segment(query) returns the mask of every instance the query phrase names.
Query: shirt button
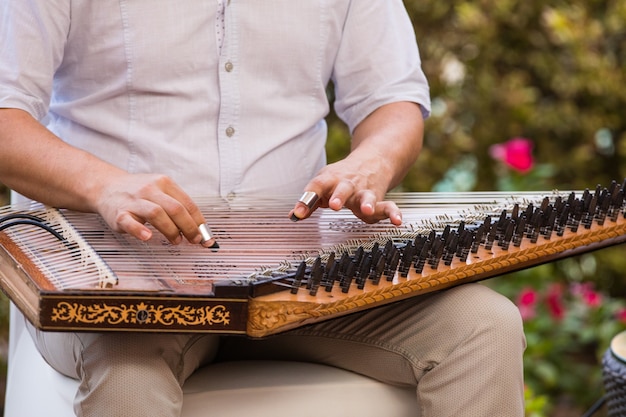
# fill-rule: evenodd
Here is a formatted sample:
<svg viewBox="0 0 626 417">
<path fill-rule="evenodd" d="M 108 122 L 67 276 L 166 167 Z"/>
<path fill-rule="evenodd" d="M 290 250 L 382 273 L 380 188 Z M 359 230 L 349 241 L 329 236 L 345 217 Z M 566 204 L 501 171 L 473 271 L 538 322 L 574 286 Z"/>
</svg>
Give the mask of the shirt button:
<svg viewBox="0 0 626 417">
<path fill-rule="evenodd" d="M 225 63 L 225 69 L 227 72 L 231 72 L 233 70 L 234 66 L 232 62 L 230 61 L 229 61 Z"/>
<path fill-rule="evenodd" d="M 235 129 L 231 126 L 229 126 L 225 131 L 225 132 L 228 137 L 232 137 L 235 133 Z"/>
<path fill-rule="evenodd" d="M 229 194 L 228 192 L 227 199 L 230 201 L 234 200 L 236 196 L 236 193 L 234 192 L 230 192 Z"/>
</svg>

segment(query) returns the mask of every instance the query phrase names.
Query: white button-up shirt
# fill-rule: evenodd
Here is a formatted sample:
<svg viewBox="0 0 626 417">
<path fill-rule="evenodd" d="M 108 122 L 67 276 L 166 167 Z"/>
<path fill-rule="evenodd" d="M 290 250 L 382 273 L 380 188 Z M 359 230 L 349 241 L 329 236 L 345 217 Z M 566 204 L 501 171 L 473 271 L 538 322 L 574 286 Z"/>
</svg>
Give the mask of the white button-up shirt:
<svg viewBox="0 0 626 417">
<path fill-rule="evenodd" d="M 327 83 L 334 81 L 337 113 L 352 129 L 377 107 L 394 101 L 412 101 L 421 104 L 426 116 L 429 108 L 428 85 L 422 72 L 412 27 L 401 0 L 184 0 L 0 0 L 4 20 L 0 21 L 0 107 L 26 109 L 62 139 L 130 172 L 159 172 L 170 176 L 192 195 L 226 195 L 258 193 L 298 193 L 325 163 L 326 125 L 323 118 L 328 114 Z"/>
</svg>

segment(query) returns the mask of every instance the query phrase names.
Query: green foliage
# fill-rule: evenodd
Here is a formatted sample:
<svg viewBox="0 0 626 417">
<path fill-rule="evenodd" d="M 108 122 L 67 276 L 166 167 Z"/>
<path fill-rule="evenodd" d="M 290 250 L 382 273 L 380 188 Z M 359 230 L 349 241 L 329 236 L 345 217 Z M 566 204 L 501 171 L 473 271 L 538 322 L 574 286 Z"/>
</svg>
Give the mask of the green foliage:
<svg viewBox="0 0 626 417">
<path fill-rule="evenodd" d="M 406 4 L 412 14 L 434 102 L 433 115 L 427 124 L 426 151 L 414 172 L 419 180 L 409 179 L 417 189 L 427 190 L 467 153 L 478 157 L 477 189 L 495 190 L 496 175 L 488 155 L 488 146 L 518 136 L 527 137 L 535 142 L 538 162 L 558 165 L 551 181 L 554 188 L 570 188 L 591 187 L 623 175 L 626 147 L 620 143 L 626 136 L 626 120 L 620 114 L 626 100 L 626 36 L 626 6 L 620 1 L 557 2 L 500 0 L 438 2 L 433 0 L 406 0 Z"/>
<path fill-rule="evenodd" d="M 470 156 L 476 159 L 477 169 L 474 190 L 496 190 L 497 172 L 489 162 L 488 150 L 490 145 L 518 136 L 529 138 L 535 142 L 538 163 L 555 165 L 548 187 L 565 189 L 590 187 L 624 175 L 626 156 L 626 118 L 622 117 L 626 96 L 626 4 L 622 1 L 541 1 L 497 0 L 468 1 L 404 0 L 414 23 L 426 74 L 430 81 L 434 112 L 427 122 L 424 152 L 403 185 L 404 190 L 431 191 L 451 168 Z"/>
<path fill-rule="evenodd" d="M 596 257 L 589 254 L 545 265 L 490 280 L 486 284 L 517 302 L 524 319 L 527 347 L 524 358 L 526 384 L 533 393 L 553 399 L 552 404 L 558 400 L 566 400 L 581 409 L 586 409 L 603 395 L 601 358 L 615 335 L 626 329 L 624 314 L 626 310 L 626 301 L 596 289 L 594 278 L 597 270 Z"/>
<path fill-rule="evenodd" d="M 524 393 L 525 397 L 525 417 L 546 417 L 549 407 L 549 400 L 547 396 L 543 395 L 536 395 L 532 389 L 527 386 Z"/>
</svg>

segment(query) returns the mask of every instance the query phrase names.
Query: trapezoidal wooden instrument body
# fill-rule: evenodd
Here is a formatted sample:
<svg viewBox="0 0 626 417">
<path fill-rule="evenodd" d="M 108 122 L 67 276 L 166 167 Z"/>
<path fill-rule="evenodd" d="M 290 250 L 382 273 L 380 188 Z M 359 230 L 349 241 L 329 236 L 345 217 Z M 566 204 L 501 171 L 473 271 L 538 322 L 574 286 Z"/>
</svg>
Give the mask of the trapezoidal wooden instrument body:
<svg viewBox="0 0 626 417">
<path fill-rule="evenodd" d="M 69 331 L 131 331 L 202 332 L 260 337 L 468 282 L 476 281 L 626 241 L 624 185 L 614 182 L 609 186 L 580 192 L 518 193 L 402 193 L 388 195 L 402 208 L 404 226 L 397 227 L 385 222 L 372 225 L 363 223 L 347 210 L 318 209 L 311 218 L 295 223 L 287 217 L 295 198 L 243 198 L 232 201 L 210 198 L 197 200 L 221 248 L 213 250 L 186 243 L 171 246 L 158 232 L 147 243 L 111 231 L 99 216 L 50 208 L 35 204 L 0 208 L 0 284 L 7 295 L 36 327 L 46 330 Z"/>
</svg>

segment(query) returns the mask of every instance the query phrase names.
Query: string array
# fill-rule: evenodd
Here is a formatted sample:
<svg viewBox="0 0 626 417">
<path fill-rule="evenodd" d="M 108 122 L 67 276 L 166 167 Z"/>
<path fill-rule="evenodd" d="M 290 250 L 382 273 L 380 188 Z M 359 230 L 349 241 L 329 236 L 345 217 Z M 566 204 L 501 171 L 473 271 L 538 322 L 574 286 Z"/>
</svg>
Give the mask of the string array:
<svg viewBox="0 0 626 417">
<path fill-rule="evenodd" d="M 319 209 L 308 219 L 294 223 L 289 218 L 289 212 L 298 198 L 291 196 L 266 198 L 248 197 L 230 200 L 206 197 L 196 199 L 221 248 L 215 251 L 185 242 L 174 246 L 155 230 L 150 240 L 141 242 L 128 235 L 113 232 L 98 215 L 60 210 L 42 206 L 8 206 L 0 210 L 5 226 L 2 230 L 49 280 L 51 286 L 59 290 L 92 290 L 101 288 L 127 290 L 186 293 L 214 292 L 216 284 L 244 288 L 252 284 L 268 281 L 297 293 L 303 289 L 311 294 L 338 286 L 344 291 L 370 283 L 406 277 L 410 270 L 418 274 L 426 268 L 436 269 L 439 264 L 448 264 L 455 258 L 463 260 L 481 248 L 489 250 L 492 244 L 504 247 L 519 245 L 525 239 L 550 238 L 551 234 L 613 219 L 623 211 L 624 184 L 612 183 L 610 187 L 579 193 L 518 193 L 405 193 L 388 195 L 403 209 L 403 225 L 397 228 L 386 221 L 375 224 L 364 223 L 347 210 Z M 45 227 L 13 218 L 16 213 L 27 213 L 38 218 Z"/>
</svg>

